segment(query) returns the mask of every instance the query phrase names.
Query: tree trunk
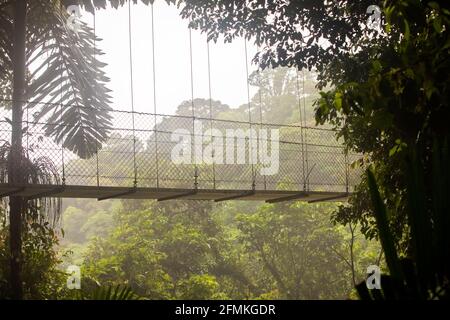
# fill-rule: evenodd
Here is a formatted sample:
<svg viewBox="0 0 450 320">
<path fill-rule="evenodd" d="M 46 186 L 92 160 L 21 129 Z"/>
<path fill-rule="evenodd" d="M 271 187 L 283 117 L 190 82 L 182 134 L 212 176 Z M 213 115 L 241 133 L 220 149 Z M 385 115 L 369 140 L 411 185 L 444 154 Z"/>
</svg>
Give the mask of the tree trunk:
<svg viewBox="0 0 450 320">
<path fill-rule="evenodd" d="M 26 22 L 26 0 L 16 0 L 14 3 L 14 29 L 13 52 L 13 82 L 12 125 L 11 148 L 8 161 L 8 175 L 9 183 L 13 185 L 22 185 L 24 182 L 24 175 L 22 169 L 22 124 L 23 106 L 25 98 L 25 56 Z M 22 218 L 24 199 L 18 196 L 11 196 L 9 199 L 10 213 L 9 211 L 10 227 L 10 280 L 12 299 L 23 299 L 22 277 L 21 275 L 22 257 L 21 253 L 22 245 L 21 237 L 22 229 Z"/>
</svg>

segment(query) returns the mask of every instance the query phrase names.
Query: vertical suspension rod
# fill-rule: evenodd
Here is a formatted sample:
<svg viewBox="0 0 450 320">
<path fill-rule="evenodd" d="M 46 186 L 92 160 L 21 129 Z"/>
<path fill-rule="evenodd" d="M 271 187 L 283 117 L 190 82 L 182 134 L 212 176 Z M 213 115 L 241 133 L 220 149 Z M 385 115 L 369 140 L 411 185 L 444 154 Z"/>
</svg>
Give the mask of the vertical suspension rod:
<svg viewBox="0 0 450 320">
<path fill-rule="evenodd" d="M 30 126 L 29 117 L 29 102 L 27 102 L 26 107 L 26 148 L 27 158 L 30 159 L 29 152 L 29 124 Z"/>
<path fill-rule="evenodd" d="M 246 73 L 247 95 L 248 104 L 249 122 L 250 131 L 249 148 L 250 160 L 251 164 L 252 178 L 252 190 L 255 190 L 256 187 L 255 176 L 254 162 L 253 155 L 253 147 L 252 126 L 251 107 L 250 92 L 249 75 L 248 58 L 247 41 L 244 35 L 244 43 L 245 61 Z"/>
<path fill-rule="evenodd" d="M 296 69 L 296 85 L 297 89 L 298 109 L 299 113 L 300 129 L 301 146 L 302 162 L 302 170 L 303 188 L 305 192 L 307 188 L 306 176 L 305 171 L 305 146 L 302 118 L 303 120 L 301 102 L 300 89 L 298 71 L 298 69 Z"/>
<path fill-rule="evenodd" d="M 154 114 L 154 136 L 155 150 L 156 172 L 156 187 L 159 188 L 159 164 L 158 145 L 158 141 L 157 120 L 156 87 L 156 76 L 155 49 L 154 16 L 154 5 L 152 2 L 151 7 L 151 27 L 152 47 L 152 51 L 153 85 L 153 92 Z"/>
<path fill-rule="evenodd" d="M 262 76 L 260 70 L 258 70 L 259 91 L 259 104 L 260 122 L 260 129 L 262 132 L 263 126 L 263 122 L 262 103 L 262 87 L 263 89 L 262 82 Z M 267 185 L 266 176 L 265 174 L 263 178 L 264 182 L 264 190 L 267 190 Z M 265 142 L 268 143 L 268 140 Z M 272 143 L 271 146 L 272 148 Z"/>
<path fill-rule="evenodd" d="M 97 186 L 98 188 L 100 184 L 99 167 L 99 158 L 98 153 L 99 149 L 98 146 L 98 142 L 97 140 L 95 144 L 96 164 L 96 178 Z M 94 34 L 93 45 L 93 51 L 94 49 L 93 56 L 93 60 L 95 60 L 96 56 L 96 10 L 94 6 L 93 23 Z M 94 125 L 97 131 L 98 131 L 97 117 L 97 113 L 95 113 L 94 121 Z"/>
<path fill-rule="evenodd" d="M 213 134 L 212 113 L 212 99 L 211 78 L 211 70 L 210 51 L 210 47 L 208 39 L 207 41 L 207 52 L 208 72 L 208 79 L 209 99 L 209 105 L 210 125 L 210 133 L 211 143 L 213 146 Z M 216 189 L 215 165 L 215 160 L 214 147 L 212 150 L 212 161 L 213 181 L 213 189 Z"/>
<path fill-rule="evenodd" d="M 134 100 L 133 72 L 132 47 L 132 43 L 131 20 L 131 0 L 128 3 L 128 25 L 129 47 L 129 54 L 130 76 L 130 88 L 131 98 L 132 120 L 133 143 L 133 163 L 134 175 L 134 179 L 133 183 L 134 187 L 137 187 L 137 178 L 136 155 L 136 146 L 135 123 Z"/>
<path fill-rule="evenodd" d="M 61 144 L 61 153 L 62 171 L 62 185 L 65 185 L 65 179 L 66 181 L 65 174 L 65 165 L 64 150 L 64 146 L 65 145 Z M 60 98 L 61 102 L 60 107 L 60 125 L 64 124 L 63 123 L 62 117 L 63 115 L 63 103 L 62 98 L 63 94 L 62 87 L 62 83 L 60 86 Z M 61 74 L 63 71 L 62 66 L 61 68 Z M 28 110 L 27 112 L 27 119 L 28 117 Z M 27 139 L 27 143 L 28 145 L 28 141 Z"/>
<path fill-rule="evenodd" d="M 349 191 L 349 173 L 350 167 L 349 169 L 348 155 L 347 151 L 344 150 L 345 154 L 344 156 L 345 162 L 345 176 L 346 192 L 348 195 Z"/>
<path fill-rule="evenodd" d="M 304 68 L 302 71 L 303 81 L 302 80 L 303 99 L 303 115 L 304 127 L 305 151 L 305 161 L 307 176 L 307 191 L 309 191 L 310 187 L 309 178 L 311 173 L 309 168 L 308 151 L 308 144 L 307 133 L 308 129 L 306 126 L 306 104 L 305 83 L 305 77 Z M 313 169 L 312 167 L 311 170 Z"/>
<path fill-rule="evenodd" d="M 198 173 L 199 175 L 196 156 L 195 143 L 195 115 L 194 92 L 194 88 L 193 65 L 193 60 L 192 37 L 192 31 L 190 27 L 189 28 L 189 46 L 190 68 L 191 90 L 191 98 L 192 120 L 192 135 L 191 148 L 193 149 L 194 153 L 194 188 L 197 189 L 198 187 Z"/>
</svg>

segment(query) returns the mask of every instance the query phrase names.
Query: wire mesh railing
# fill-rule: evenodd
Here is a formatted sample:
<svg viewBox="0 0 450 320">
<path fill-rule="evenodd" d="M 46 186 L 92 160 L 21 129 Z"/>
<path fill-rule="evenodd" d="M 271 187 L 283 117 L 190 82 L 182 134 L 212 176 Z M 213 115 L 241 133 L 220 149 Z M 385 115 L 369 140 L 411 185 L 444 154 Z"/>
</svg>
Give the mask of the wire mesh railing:
<svg viewBox="0 0 450 320">
<path fill-rule="evenodd" d="M 46 134 L 48 126 L 65 124 L 48 123 L 46 118 L 36 119 L 34 115 L 36 106 L 28 103 L 24 112 L 23 127 L 23 144 L 31 161 L 40 157 L 47 157 L 59 171 L 61 178 L 67 185 L 118 187 L 134 187 L 135 181 L 137 187 L 194 189 L 271 190 L 349 192 L 359 181 L 360 169 L 351 167 L 351 163 L 361 156 L 357 154 L 345 154 L 343 145 L 332 130 L 289 125 L 262 123 L 255 124 L 250 132 L 248 122 L 200 117 L 121 111 L 110 111 L 112 127 L 97 129 L 107 131 L 108 138 L 89 159 L 81 159 Z M 9 142 L 11 137 L 11 109 L 4 106 L 0 110 L 0 141 Z M 174 155 L 178 157 L 189 161 L 174 161 Z"/>
</svg>

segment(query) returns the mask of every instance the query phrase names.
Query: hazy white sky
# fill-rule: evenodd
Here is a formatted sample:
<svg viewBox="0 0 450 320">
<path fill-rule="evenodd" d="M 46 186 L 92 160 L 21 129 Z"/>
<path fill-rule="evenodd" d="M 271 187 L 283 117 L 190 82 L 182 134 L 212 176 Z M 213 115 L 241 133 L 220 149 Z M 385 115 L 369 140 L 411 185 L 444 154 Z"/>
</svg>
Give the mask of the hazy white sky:
<svg viewBox="0 0 450 320">
<path fill-rule="evenodd" d="M 191 98 L 191 92 L 188 21 L 180 18 L 178 9 L 174 6 L 169 6 L 163 1 L 156 1 L 154 5 L 156 81 L 157 113 L 172 114 L 180 103 Z M 130 75 L 128 37 L 128 4 L 118 9 L 96 10 L 96 34 L 103 39 L 98 45 L 106 53 L 100 59 L 108 64 L 105 70 L 111 81 L 108 85 L 112 92 L 113 102 L 111 106 L 118 110 L 131 110 Z M 247 102 L 247 95 L 245 61 L 244 40 L 239 38 L 232 43 L 224 44 L 222 39 L 216 44 L 210 43 L 212 98 L 235 107 Z M 134 97 L 134 110 L 145 112 L 154 112 L 153 97 L 151 22 L 151 8 L 140 3 L 131 6 Z M 194 98 L 209 98 L 208 85 L 207 53 L 206 36 L 198 31 L 192 31 L 194 82 Z M 255 45 L 248 43 L 248 53 L 249 73 L 257 67 L 250 62 L 256 52 Z M 91 25 L 93 24 L 93 15 L 82 11 L 82 19 Z M 251 88 L 253 93 L 257 88 Z"/>
</svg>

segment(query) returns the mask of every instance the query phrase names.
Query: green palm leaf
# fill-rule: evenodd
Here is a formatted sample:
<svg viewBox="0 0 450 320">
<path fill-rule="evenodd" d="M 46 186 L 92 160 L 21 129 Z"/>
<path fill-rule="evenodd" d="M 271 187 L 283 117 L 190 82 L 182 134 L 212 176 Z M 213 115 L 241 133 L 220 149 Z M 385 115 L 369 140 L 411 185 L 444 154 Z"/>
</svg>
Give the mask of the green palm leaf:
<svg viewBox="0 0 450 320">
<path fill-rule="evenodd" d="M 34 112 L 35 122 L 44 123 L 45 134 L 53 138 L 55 142 L 70 150 L 82 158 L 89 158 L 99 150 L 108 137 L 112 125 L 109 105 L 110 101 L 109 90 L 105 85 L 109 80 L 101 69 L 106 65 L 99 61 L 98 57 L 103 54 L 96 44 L 101 39 L 95 38 L 93 30 L 82 22 L 77 33 L 66 25 L 68 14 L 60 1 L 33 0 L 28 2 L 27 14 L 26 57 L 26 65 L 28 70 L 26 96 L 29 108 Z M 0 6 L 0 82 L 2 101 L 10 99 L 10 93 L 4 89 L 10 87 L 11 82 L 13 33 L 7 30 L 13 30 L 12 21 L 12 1 L 1 1 Z"/>
<path fill-rule="evenodd" d="M 118 286 L 100 286 L 90 291 L 80 291 L 77 298 L 81 300 L 138 300 L 139 298 L 129 287 L 117 285 Z"/>
<path fill-rule="evenodd" d="M 67 16 L 63 8 L 40 1 L 35 1 L 30 10 L 29 21 L 32 26 L 40 25 L 36 22 L 44 15 L 46 23 L 43 27 L 45 37 L 34 37 L 33 46 L 28 48 L 27 56 L 28 60 L 28 68 L 33 70 L 27 92 L 27 98 L 34 102 L 30 107 L 36 108 L 35 121 L 41 121 L 45 119 L 45 134 L 54 138 L 54 140 L 82 158 L 88 158 L 97 152 L 108 137 L 109 131 L 112 125 L 109 106 L 110 98 L 105 83 L 109 80 L 101 69 L 105 65 L 95 58 L 103 53 L 93 44 L 100 39 L 94 39 L 93 29 L 82 23 L 77 34 L 66 26 Z M 37 66 L 33 65 L 38 61 Z"/>
</svg>

